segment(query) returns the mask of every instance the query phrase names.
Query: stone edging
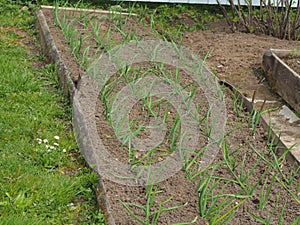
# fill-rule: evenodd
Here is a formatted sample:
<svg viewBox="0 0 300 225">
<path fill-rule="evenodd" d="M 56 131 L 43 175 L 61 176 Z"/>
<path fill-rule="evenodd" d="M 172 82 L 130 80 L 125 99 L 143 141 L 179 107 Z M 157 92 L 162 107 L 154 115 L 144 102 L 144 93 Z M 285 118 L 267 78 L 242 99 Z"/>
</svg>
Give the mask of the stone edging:
<svg viewBox="0 0 300 225">
<path fill-rule="evenodd" d="M 42 47 L 44 53 L 49 61 L 49 63 L 57 65 L 58 69 L 60 86 L 63 88 L 64 92 L 67 96 L 70 96 L 70 100 L 72 101 L 74 92 L 75 90 L 75 86 L 64 63 L 61 58 L 58 51 L 51 34 L 45 18 L 43 13 L 40 9 L 37 12 L 37 18 L 36 27 L 39 32 L 39 40 Z"/>
<path fill-rule="evenodd" d="M 43 51 L 47 58 L 48 62 L 57 66 L 60 86 L 62 87 L 64 92 L 70 99 L 71 103 L 73 103 L 73 97 L 76 90 L 75 85 L 70 76 L 70 74 L 60 55 L 50 32 L 49 26 L 48 26 L 44 15 L 42 11 L 38 9 L 37 14 L 37 18 L 36 27 L 39 32 L 39 38 L 41 45 Z M 105 187 L 100 177 L 99 177 L 97 185 L 96 196 L 98 204 L 105 216 L 108 225 L 115 225 L 115 223 L 111 213 L 110 212 L 110 205 L 105 195 L 106 191 L 105 192 Z M 75 136 L 76 134 L 76 130 L 75 128 L 80 126 L 78 124 L 74 124 L 73 120 L 73 126 L 75 130 Z"/>
</svg>

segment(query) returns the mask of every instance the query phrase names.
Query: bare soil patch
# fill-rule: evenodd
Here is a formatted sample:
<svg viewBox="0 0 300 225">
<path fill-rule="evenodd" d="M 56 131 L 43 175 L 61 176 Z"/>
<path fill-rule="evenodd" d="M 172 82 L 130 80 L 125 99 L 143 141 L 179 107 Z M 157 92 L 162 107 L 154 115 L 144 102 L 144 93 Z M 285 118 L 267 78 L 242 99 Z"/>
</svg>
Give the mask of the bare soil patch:
<svg viewBox="0 0 300 225">
<path fill-rule="evenodd" d="M 275 147 L 267 133 L 260 127 L 253 127 L 253 117 L 241 107 L 241 114 L 238 118 L 234 93 L 223 86 L 227 111 L 226 137 L 217 156 L 212 164 L 214 167 L 198 172 L 197 167 L 201 160 L 201 154 L 195 158 L 195 162 L 188 172 L 182 170 L 168 179 L 154 186 L 150 191 L 145 187 L 138 187 L 126 186 L 115 183 L 103 177 L 103 181 L 107 190 L 106 194 L 111 206 L 111 211 L 116 223 L 124 225 L 139 224 L 125 208 L 124 204 L 141 220 L 148 224 L 157 217 L 156 225 L 174 224 L 192 221 L 197 217 L 195 224 L 222 224 L 225 220 L 230 218 L 229 224 L 262 224 L 255 217 L 265 219 L 269 217 L 272 224 L 278 224 L 278 220 L 285 224 L 291 224 L 299 215 L 300 206 L 296 189 L 299 179 L 298 170 L 291 179 L 290 173 L 295 171 L 293 163 L 287 162 L 281 154 L 285 151 L 279 147 Z M 208 65 L 220 79 L 225 80 L 240 88 L 245 95 L 250 97 L 253 90 L 257 91 L 258 97 L 267 95 L 266 84 L 259 83 L 259 74 L 262 55 L 268 48 L 296 48 L 299 43 L 281 40 L 269 36 L 238 33 L 229 33 L 227 27 L 219 24 L 210 25 L 210 30 L 183 34 L 183 44 L 203 56 L 210 52 L 206 60 Z M 137 40 L 147 40 L 159 38 L 159 34 L 152 30 L 148 24 L 142 23 L 135 17 L 120 19 L 105 17 L 95 14 L 90 14 L 94 21 L 99 22 L 99 40 L 105 40 L 109 37 L 109 41 L 97 42 L 92 25 L 84 26 L 85 19 L 77 14 L 66 14 L 67 21 L 74 21 L 74 27 L 78 32 L 77 40 L 82 39 L 81 48 L 76 52 L 70 48 L 71 40 L 67 41 L 60 29 L 55 24 L 52 10 L 43 10 L 52 35 L 66 65 L 71 73 L 74 83 L 80 83 L 80 77 L 91 62 L 83 60 L 84 50 L 89 48 L 88 58 L 94 59 L 97 55 L 109 49 L 109 44 L 116 46 L 126 39 L 126 35 L 133 31 Z M 128 155 L 128 146 L 124 146 L 117 138 L 109 121 L 106 107 L 100 94 L 95 117 L 99 136 L 113 157 L 122 162 L 129 163 L 144 157 L 140 154 Z M 156 151 L 153 159 L 157 161 L 164 160 L 165 155 L 172 154 L 170 139 L 173 125 L 176 119 L 176 111 L 165 102 L 160 105 L 160 110 L 156 107 L 143 109 L 143 102 L 138 102 L 133 108 L 130 114 L 131 121 L 135 122 L 132 128 L 142 123 L 148 124 L 150 117 L 148 111 L 153 110 L 155 115 L 164 116 L 164 112 L 168 111 L 168 118 L 170 122 L 167 126 L 166 136 L 159 148 L 165 152 Z M 108 97 L 108 105 L 112 103 L 112 97 L 128 83 L 121 72 L 110 79 L 109 84 L 113 84 L 117 80 Z M 140 64 L 132 67 L 128 76 L 131 81 L 136 74 L 133 70 L 143 75 L 150 69 L 155 70 L 157 65 L 149 64 Z M 194 101 L 200 105 L 199 116 L 203 117 L 209 108 L 201 90 L 196 90 Z M 189 85 L 186 91 L 193 91 L 196 85 L 190 77 L 180 70 L 178 83 L 182 86 Z M 200 124 L 203 131 L 196 153 L 208 143 L 208 130 L 204 121 Z M 145 211 L 141 206 L 146 207 L 149 202 L 149 192 L 153 199 L 148 220 Z M 141 140 L 150 136 L 146 128 L 139 133 Z M 165 73 L 172 74 L 176 73 L 176 68 L 165 67 Z M 162 212 L 159 216 L 157 212 L 161 207 L 171 209 Z M 280 168 L 274 167 L 274 162 L 279 159 Z M 267 194 L 270 189 L 265 204 L 263 200 Z M 148 160 L 143 160 L 140 164 L 146 164 Z M 170 75 L 169 79 L 175 79 Z M 276 94 L 270 97 L 276 98 Z"/>
<path fill-rule="evenodd" d="M 300 56 L 290 55 L 285 57 L 284 56 L 283 60 L 289 67 L 297 73 L 300 74 Z"/>
</svg>

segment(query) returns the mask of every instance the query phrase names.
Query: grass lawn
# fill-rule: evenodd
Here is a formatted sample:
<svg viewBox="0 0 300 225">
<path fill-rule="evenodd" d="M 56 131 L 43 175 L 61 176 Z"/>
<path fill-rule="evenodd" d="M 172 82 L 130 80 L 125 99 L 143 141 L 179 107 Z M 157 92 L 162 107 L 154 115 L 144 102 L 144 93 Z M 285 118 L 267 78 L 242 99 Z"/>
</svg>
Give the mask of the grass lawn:
<svg viewBox="0 0 300 225">
<path fill-rule="evenodd" d="M 59 89 L 57 81 L 57 75 L 54 67 L 49 65 L 43 65 L 43 56 L 35 51 L 28 52 L 32 48 L 28 45 L 29 41 L 38 46 L 34 33 L 34 12 L 25 7 L 19 6 L 4 0 L 0 0 L 0 131 L 0 224 L 9 224 L 13 225 L 22 224 L 104 224 L 104 217 L 97 207 L 94 191 L 98 177 L 91 169 L 87 168 L 80 154 L 72 132 L 71 121 L 71 108 L 67 100 Z"/>
</svg>

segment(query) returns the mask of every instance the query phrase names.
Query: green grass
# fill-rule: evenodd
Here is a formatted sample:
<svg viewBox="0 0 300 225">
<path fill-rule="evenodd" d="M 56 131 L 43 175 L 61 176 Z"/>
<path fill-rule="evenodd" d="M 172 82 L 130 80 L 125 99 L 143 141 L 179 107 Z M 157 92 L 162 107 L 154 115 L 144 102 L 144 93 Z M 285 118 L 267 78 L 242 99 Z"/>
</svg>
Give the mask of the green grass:
<svg viewBox="0 0 300 225">
<path fill-rule="evenodd" d="M 36 66 L 42 57 L 38 55 L 28 54 L 28 48 L 23 46 L 27 38 L 33 40 L 34 36 L 26 36 L 32 26 L 35 19 L 29 11 L 14 4 L 9 4 L 5 1 L 0 1 L 0 126 L 0 224 L 104 224 L 104 217 L 97 208 L 94 190 L 98 177 L 92 170 L 86 167 L 77 147 L 75 140 L 71 131 L 71 112 L 69 104 L 58 88 L 56 69 L 52 66 Z"/>
</svg>

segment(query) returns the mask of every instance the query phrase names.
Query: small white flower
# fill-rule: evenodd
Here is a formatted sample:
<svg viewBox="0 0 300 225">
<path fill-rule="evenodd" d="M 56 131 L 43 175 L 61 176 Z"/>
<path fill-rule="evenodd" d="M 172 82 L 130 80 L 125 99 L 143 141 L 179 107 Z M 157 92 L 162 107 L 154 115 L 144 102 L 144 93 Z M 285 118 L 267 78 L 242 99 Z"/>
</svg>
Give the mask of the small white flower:
<svg viewBox="0 0 300 225">
<path fill-rule="evenodd" d="M 43 140 L 44 143 L 48 143 L 48 140 L 46 139 Z"/>
<path fill-rule="evenodd" d="M 36 141 L 39 143 L 37 144 L 42 144 L 42 139 L 38 138 L 36 138 Z"/>
<path fill-rule="evenodd" d="M 49 150 L 48 148 L 47 152 L 51 152 L 50 148 Z"/>
<path fill-rule="evenodd" d="M 54 146 L 50 146 L 50 150 L 51 148 L 52 150 L 56 148 Z"/>
<path fill-rule="evenodd" d="M 66 149 L 63 149 L 62 152 L 65 153 L 66 153 Z"/>
<path fill-rule="evenodd" d="M 54 136 L 54 139 L 59 140 L 61 138 L 58 136 Z"/>
<path fill-rule="evenodd" d="M 49 145 L 46 145 L 47 150 L 49 147 Z"/>
<path fill-rule="evenodd" d="M 60 145 L 57 143 L 53 143 L 53 145 L 58 146 Z"/>
</svg>

